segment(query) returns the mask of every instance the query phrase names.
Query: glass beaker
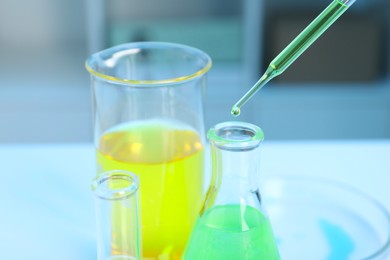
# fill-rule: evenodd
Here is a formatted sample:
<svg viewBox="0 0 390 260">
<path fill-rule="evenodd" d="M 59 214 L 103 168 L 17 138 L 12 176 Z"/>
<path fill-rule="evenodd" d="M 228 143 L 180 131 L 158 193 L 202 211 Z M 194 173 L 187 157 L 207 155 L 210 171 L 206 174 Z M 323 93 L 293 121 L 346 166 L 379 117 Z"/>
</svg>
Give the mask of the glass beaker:
<svg viewBox="0 0 390 260">
<path fill-rule="evenodd" d="M 141 254 L 140 223 L 139 219 L 137 191 L 139 187 L 139 181 L 137 176 L 129 172 L 123 171 L 110 171 L 97 176 L 92 183 L 92 189 L 96 197 L 97 246 L 97 260 L 141 260 Z"/>
<path fill-rule="evenodd" d="M 87 60 L 86 66 L 91 75 L 94 112 L 94 136 L 97 158 L 97 172 L 119 169 L 135 172 L 139 176 L 142 187 L 140 191 L 140 207 L 142 215 L 143 255 L 145 259 L 180 259 L 199 210 L 203 196 L 204 146 L 203 94 L 206 83 L 206 75 L 211 66 L 211 58 L 199 49 L 177 44 L 156 42 L 141 42 L 119 45 L 94 54 Z"/>
<path fill-rule="evenodd" d="M 184 254 L 184 260 L 217 260 L 236 259 L 245 260 L 260 259 L 273 260 L 280 259 L 277 247 L 269 220 L 262 205 L 261 196 L 258 188 L 260 180 L 258 175 L 259 167 L 259 146 L 263 138 L 263 131 L 258 127 L 249 123 L 237 122 L 225 122 L 217 125 L 208 132 L 208 136 L 211 146 L 212 179 L 200 212 Z"/>
</svg>

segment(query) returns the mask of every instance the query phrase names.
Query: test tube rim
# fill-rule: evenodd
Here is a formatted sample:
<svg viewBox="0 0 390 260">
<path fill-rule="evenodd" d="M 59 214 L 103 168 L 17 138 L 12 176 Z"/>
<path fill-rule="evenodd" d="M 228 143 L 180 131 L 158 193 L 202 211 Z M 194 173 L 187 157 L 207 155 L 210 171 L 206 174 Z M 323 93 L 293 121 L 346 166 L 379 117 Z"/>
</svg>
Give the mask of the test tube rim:
<svg viewBox="0 0 390 260">
<path fill-rule="evenodd" d="M 135 195 L 139 188 L 139 179 L 137 175 L 131 172 L 123 170 L 111 170 L 97 175 L 92 182 L 92 190 L 98 198 L 105 200 L 123 200 Z M 112 190 L 102 188 L 102 185 L 110 179 L 120 179 L 124 180 L 129 181 L 129 185 L 123 188 Z"/>
</svg>

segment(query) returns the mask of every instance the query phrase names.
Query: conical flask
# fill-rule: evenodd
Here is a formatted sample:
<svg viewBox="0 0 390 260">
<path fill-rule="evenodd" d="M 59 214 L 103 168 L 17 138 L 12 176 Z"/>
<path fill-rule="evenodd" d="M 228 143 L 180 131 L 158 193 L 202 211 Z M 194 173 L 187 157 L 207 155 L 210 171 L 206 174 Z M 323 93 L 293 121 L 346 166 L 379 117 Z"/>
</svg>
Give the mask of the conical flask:
<svg viewBox="0 0 390 260">
<path fill-rule="evenodd" d="M 200 212 L 184 254 L 184 260 L 227 260 L 231 259 L 250 260 L 269 260 L 280 259 L 277 247 L 269 220 L 262 205 L 261 196 L 258 188 L 259 178 L 259 147 L 264 135 L 260 128 L 252 124 L 241 122 L 226 122 L 217 125 L 209 130 L 208 137 L 211 147 L 212 178 Z"/>
</svg>

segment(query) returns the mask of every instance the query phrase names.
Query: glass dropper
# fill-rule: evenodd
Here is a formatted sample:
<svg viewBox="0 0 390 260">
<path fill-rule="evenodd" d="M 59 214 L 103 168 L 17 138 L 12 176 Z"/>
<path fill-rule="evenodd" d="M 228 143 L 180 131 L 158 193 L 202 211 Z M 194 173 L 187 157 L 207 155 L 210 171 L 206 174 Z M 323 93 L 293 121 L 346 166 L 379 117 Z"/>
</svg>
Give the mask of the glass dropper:
<svg viewBox="0 0 390 260">
<path fill-rule="evenodd" d="M 304 29 L 281 53 L 277 57 L 272 60 L 264 74 L 244 96 L 232 107 L 231 114 L 237 117 L 240 113 L 240 108 L 258 91 L 269 81 L 273 78 L 279 75 L 285 71 L 305 50 L 327 30 L 356 0 L 334 0 L 327 8 Z"/>
</svg>

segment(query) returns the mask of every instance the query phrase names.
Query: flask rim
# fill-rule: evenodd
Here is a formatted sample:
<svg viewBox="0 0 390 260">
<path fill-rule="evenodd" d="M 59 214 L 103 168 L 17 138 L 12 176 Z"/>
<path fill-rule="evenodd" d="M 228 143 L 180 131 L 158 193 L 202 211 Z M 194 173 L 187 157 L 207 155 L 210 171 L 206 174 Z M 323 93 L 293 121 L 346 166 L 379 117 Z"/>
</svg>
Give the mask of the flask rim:
<svg viewBox="0 0 390 260">
<path fill-rule="evenodd" d="M 219 148 L 224 150 L 235 151 L 248 151 L 257 148 L 264 139 L 264 134 L 261 128 L 253 124 L 245 122 L 235 121 L 230 121 L 217 124 L 208 131 L 207 137 L 211 143 L 215 145 Z"/>
</svg>

